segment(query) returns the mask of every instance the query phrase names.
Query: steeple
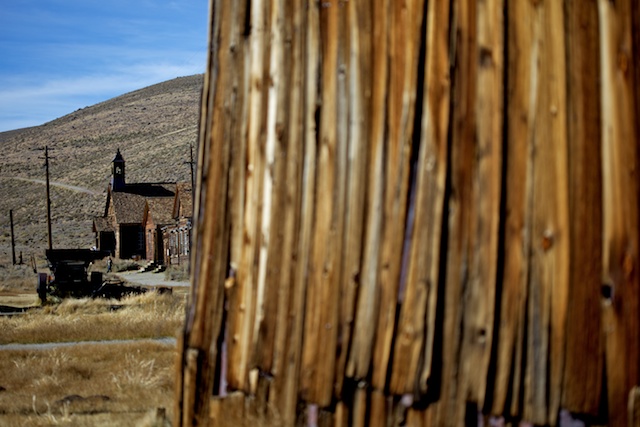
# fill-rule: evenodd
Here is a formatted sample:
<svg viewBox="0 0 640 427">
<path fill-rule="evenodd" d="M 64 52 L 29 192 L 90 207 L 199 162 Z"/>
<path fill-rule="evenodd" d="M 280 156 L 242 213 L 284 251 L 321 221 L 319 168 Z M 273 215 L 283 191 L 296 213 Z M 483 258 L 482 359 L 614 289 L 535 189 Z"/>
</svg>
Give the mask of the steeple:
<svg viewBox="0 0 640 427">
<path fill-rule="evenodd" d="M 125 161 L 118 148 L 116 155 L 112 162 L 112 176 L 111 185 L 112 191 L 120 191 L 124 190 L 125 186 Z"/>
</svg>

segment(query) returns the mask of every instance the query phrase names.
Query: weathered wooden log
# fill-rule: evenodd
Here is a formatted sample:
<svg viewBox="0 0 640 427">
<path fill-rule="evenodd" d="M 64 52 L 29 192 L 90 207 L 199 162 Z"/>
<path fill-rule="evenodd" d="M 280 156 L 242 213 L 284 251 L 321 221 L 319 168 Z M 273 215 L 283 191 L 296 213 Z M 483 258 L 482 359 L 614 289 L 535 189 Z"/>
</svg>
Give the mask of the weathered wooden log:
<svg viewBox="0 0 640 427">
<path fill-rule="evenodd" d="M 346 183 L 345 228 L 342 251 L 344 255 L 340 274 L 340 324 L 335 379 L 335 394 L 341 397 L 343 384 L 355 318 L 355 303 L 362 277 L 361 272 L 364 243 L 365 203 L 369 152 L 370 118 L 370 97 L 365 95 L 365 85 L 369 84 L 371 77 L 371 28 L 372 11 L 368 2 L 358 0 L 347 3 L 347 13 L 343 13 L 343 28 L 350 28 L 352 32 L 341 31 L 344 41 L 340 46 L 342 60 L 340 64 L 345 70 L 345 86 L 342 97 L 348 105 L 347 110 L 342 112 L 342 118 L 347 121 L 346 137 L 348 146 L 346 170 L 348 174 Z"/>
<path fill-rule="evenodd" d="M 304 38 L 302 29 L 305 21 L 301 0 L 291 0 L 286 3 L 287 17 L 286 38 L 291 40 L 289 81 L 287 87 L 289 110 L 288 118 L 284 118 L 286 137 L 286 161 L 284 206 L 282 213 L 284 223 L 281 252 L 274 254 L 280 269 L 272 370 L 274 377 L 274 386 L 269 399 L 278 410 L 285 425 L 293 425 L 296 419 L 296 412 L 302 331 L 302 323 L 304 307 L 304 284 L 300 277 L 306 267 L 302 249 L 306 243 L 302 238 L 308 239 L 308 232 L 304 235 L 302 226 L 303 220 L 300 215 L 302 204 L 302 178 L 305 151 L 303 144 L 303 122 L 304 116 L 303 87 Z"/>
<path fill-rule="evenodd" d="M 265 163 L 265 153 L 262 147 L 265 116 L 264 101 L 266 97 L 263 88 L 267 81 L 264 68 L 265 58 L 265 33 L 267 29 L 267 0 L 251 1 L 249 13 L 252 31 L 248 42 L 247 65 L 248 72 L 247 113 L 247 126 L 246 142 L 246 172 L 244 178 L 244 200 L 243 217 L 234 219 L 242 222 L 242 238 L 234 291 L 235 297 L 232 302 L 232 308 L 229 312 L 229 334 L 231 338 L 228 343 L 229 360 L 228 383 L 231 388 L 248 391 L 248 374 L 257 338 L 255 332 L 258 315 L 258 296 L 264 289 L 258 286 L 257 273 L 257 266 L 259 254 L 261 217 L 260 213 Z"/>
<path fill-rule="evenodd" d="M 348 377 L 363 378 L 369 370 L 375 328 L 374 319 L 378 306 L 376 295 L 379 284 L 379 268 L 384 212 L 384 186 L 385 174 L 384 161 L 386 109 L 386 103 L 389 69 L 388 55 L 389 47 L 387 29 L 389 10 L 389 0 L 385 0 L 375 3 L 372 9 L 372 43 L 376 53 L 373 57 L 370 88 L 371 94 L 371 113 L 367 184 L 365 206 L 366 212 L 361 270 L 354 318 L 354 329 L 359 332 L 352 337 L 346 371 Z"/>
<path fill-rule="evenodd" d="M 603 324 L 610 426 L 622 426 L 627 424 L 626 402 L 631 388 L 638 384 L 640 327 L 638 317 L 640 290 L 638 239 L 639 232 L 638 203 L 638 129 L 636 107 L 634 74 L 630 69 L 634 63 L 638 67 L 638 59 L 632 44 L 632 1 L 622 1 L 615 3 L 598 1 L 600 32 L 600 56 L 602 137 L 603 231 Z"/>
<path fill-rule="evenodd" d="M 389 58 L 387 106 L 387 133 L 385 147 L 385 171 L 383 216 L 378 269 L 378 281 L 372 301 L 369 305 L 374 308 L 370 322 L 376 325 L 371 338 L 371 342 L 374 360 L 373 369 L 374 386 L 383 390 L 388 368 L 388 359 L 392 351 L 392 341 L 396 318 L 396 312 L 405 244 L 407 211 L 412 152 L 414 148 L 414 141 L 420 141 L 420 130 L 415 119 L 418 79 L 422 58 L 420 54 L 422 36 L 422 23 L 424 15 L 424 0 L 413 0 L 400 7 L 395 3 L 391 3 L 388 32 L 389 46 Z M 363 366 L 369 368 L 368 364 Z"/>
<path fill-rule="evenodd" d="M 411 231 L 406 283 L 395 343 L 393 368 L 390 387 L 395 394 L 412 393 L 418 387 L 426 392 L 426 383 L 431 373 L 433 340 L 436 327 L 435 317 L 440 269 L 440 248 L 447 168 L 447 146 L 449 107 L 449 36 L 448 32 L 449 6 L 447 2 L 430 2 L 428 6 L 426 28 L 427 45 L 433 47 L 426 52 L 420 144 L 415 184 L 416 189 L 414 218 Z M 375 371 L 380 372 L 384 366 L 385 352 L 377 351 L 376 356 L 377 364 L 381 366 Z M 422 367 L 419 384 L 414 384 L 422 356 Z M 381 379 L 374 375 L 374 386 L 381 387 Z"/>
<path fill-rule="evenodd" d="M 323 79 L 320 87 L 322 103 L 317 140 L 317 162 L 309 173 L 315 173 L 317 178 L 315 195 L 316 205 L 314 212 L 313 240 L 310 246 L 307 287 L 306 306 L 301 378 L 301 389 L 304 399 L 324 407 L 330 404 L 333 393 L 338 330 L 339 276 L 339 258 L 340 238 L 343 230 L 338 229 L 340 221 L 339 216 L 342 202 L 336 196 L 336 191 L 340 184 L 336 177 L 339 173 L 336 157 L 339 150 L 336 130 L 337 98 L 337 66 L 338 1 L 331 1 L 316 11 L 317 5 L 309 5 L 309 25 L 314 25 L 313 21 L 317 19 L 320 31 L 316 55 L 321 58 L 320 71 Z M 316 46 L 310 46 L 310 52 Z"/>
<path fill-rule="evenodd" d="M 530 121 L 529 117 L 531 69 L 527 56 L 518 52 L 526 52 L 529 44 L 529 36 L 523 29 L 522 22 L 530 19 L 524 2 L 507 6 L 508 62 L 506 68 L 507 93 L 506 100 L 506 112 L 507 124 L 505 150 L 506 156 L 504 205 L 505 209 L 503 240 L 504 256 L 500 302 L 501 301 L 497 334 L 496 369 L 492 413 L 520 416 L 522 363 L 526 348 L 525 339 L 527 288 L 531 234 L 530 229 L 529 202 L 530 172 L 529 159 L 530 145 L 527 136 Z"/>
<path fill-rule="evenodd" d="M 600 68 L 592 66 L 599 61 L 597 2 L 568 1 L 566 17 L 567 74 L 567 113 L 569 152 L 569 193 L 571 251 L 566 340 L 566 359 L 561 406 L 573 413 L 597 416 L 601 398 L 603 355 L 602 351 L 600 293 L 602 265 L 602 194 L 600 135 L 600 99 L 598 91 Z"/>
<path fill-rule="evenodd" d="M 271 43 L 268 77 L 269 85 L 264 91 L 267 96 L 266 138 L 264 143 L 265 161 L 261 210 L 261 224 L 257 284 L 258 288 L 257 301 L 257 315 L 254 326 L 256 352 L 254 353 L 255 365 L 265 372 L 271 372 L 273 368 L 275 339 L 277 322 L 276 318 L 279 306 L 279 293 L 286 293 L 289 283 L 281 281 L 281 270 L 287 270 L 288 262 L 284 256 L 291 253 L 291 245 L 284 247 L 284 240 L 286 183 L 285 176 L 287 163 L 284 155 L 288 136 L 285 125 L 289 115 L 287 88 L 290 70 L 289 52 L 284 45 L 284 41 L 287 36 L 286 30 L 289 20 L 286 13 L 289 9 L 283 0 L 272 0 L 270 4 L 270 37 Z"/>
<path fill-rule="evenodd" d="M 192 255 L 192 281 L 199 284 L 192 288 L 189 310 L 181 343 L 177 383 L 178 394 L 174 418 L 177 425 L 207 424 L 209 417 L 209 401 L 214 388 L 214 379 L 219 368 L 216 363 L 220 350 L 217 343 L 223 329 L 224 280 L 227 272 L 227 250 L 229 243 L 229 216 L 226 210 L 230 145 L 230 136 L 223 117 L 225 113 L 224 105 L 229 100 L 230 92 L 225 86 L 230 75 L 228 49 L 219 48 L 229 43 L 222 28 L 227 25 L 220 19 L 222 14 L 214 14 L 210 23 L 212 47 L 212 52 L 208 59 L 208 71 L 204 79 L 199 137 L 199 151 L 196 196 L 194 210 L 194 219 L 196 226 Z M 229 2 L 215 2 L 214 7 L 221 11 L 229 11 Z M 212 253 L 221 254 L 214 258 L 207 255 Z"/>
</svg>

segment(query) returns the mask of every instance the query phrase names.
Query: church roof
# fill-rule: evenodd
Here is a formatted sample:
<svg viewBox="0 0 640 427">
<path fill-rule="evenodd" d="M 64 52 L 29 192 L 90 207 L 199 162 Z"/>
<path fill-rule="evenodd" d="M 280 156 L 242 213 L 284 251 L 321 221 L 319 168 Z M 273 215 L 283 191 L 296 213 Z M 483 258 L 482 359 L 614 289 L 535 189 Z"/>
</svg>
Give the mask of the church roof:
<svg viewBox="0 0 640 427">
<path fill-rule="evenodd" d="M 144 219 L 145 209 L 148 200 L 157 199 L 165 199 L 167 204 L 172 207 L 176 189 L 176 183 L 127 183 L 121 191 L 110 191 L 110 201 L 113 205 L 113 209 L 115 216 L 115 222 L 118 224 L 142 224 Z M 158 220 L 154 215 L 154 220 Z"/>
<path fill-rule="evenodd" d="M 173 198 L 163 197 L 160 198 L 156 197 L 146 198 L 148 210 L 156 225 L 167 225 L 173 223 L 173 208 L 174 202 Z"/>
<path fill-rule="evenodd" d="M 174 197 L 176 190 L 176 183 L 126 183 L 125 186 L 120 192 L 138 195 L 145 197 Z"/>
<path fill-rule="evenodd" d="M 95 217 L 93 223 L 94 232 L 105 232 L 114 231 L 112 225 L 106 217 Z"/>
<path fill-rule="evenodd" d="M 146 201 L 144 197 L 136 194 L 121 192 L 112 192 L 111 196 L 115 217 L 116 223 L 121 224 L 138 224 L 142 223 L 145 205 Z"/>
</svg>

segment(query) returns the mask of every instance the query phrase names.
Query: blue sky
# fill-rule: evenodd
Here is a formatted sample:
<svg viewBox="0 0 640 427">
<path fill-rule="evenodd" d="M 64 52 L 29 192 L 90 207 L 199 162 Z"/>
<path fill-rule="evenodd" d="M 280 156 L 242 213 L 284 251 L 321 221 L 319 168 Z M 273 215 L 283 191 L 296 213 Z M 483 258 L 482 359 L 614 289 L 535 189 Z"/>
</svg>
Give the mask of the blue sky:
<svg viewBox="0 0 640 427">
<path fill-rule="evenodd" d="M 208 23 L 208 0 L 8 0 L 0 4 L 0 132 L 30 126 L 39 125 L 83 108 L 125 93 L 177 77 L 203 73 L 206 62 Z"/>
</svg>

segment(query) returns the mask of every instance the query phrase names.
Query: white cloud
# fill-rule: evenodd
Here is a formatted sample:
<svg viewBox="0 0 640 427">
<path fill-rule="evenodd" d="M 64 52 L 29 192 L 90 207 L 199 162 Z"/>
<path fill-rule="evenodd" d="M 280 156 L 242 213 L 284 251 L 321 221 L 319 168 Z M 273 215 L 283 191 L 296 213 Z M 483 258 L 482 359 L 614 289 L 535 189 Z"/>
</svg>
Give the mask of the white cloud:
<svg viewBox="0 0 640 427">
<path fill-rule="evenodd" d="M 111 68 L 102 70 L 102 72 L 75 76 L 55 77 L 48 79 L 33 79 L 15 76 L 4 80 L 10 83 L 0 85 L 0 131 L 10 130 L 28 126 L 39 125 L 77 110 L 128 92 L 177 77 L 203 73 L 205 63 L 204 54 L 194 52 L 180 60 L 172 62 L 167 60 L 153 59 L 146 62 L 126 62 L 122 60 Z"/>
<path fill-rule="evenodd" d="M 177 77 L 202 73 L 206 64 L 207 4 L 206 0 L 144 0 L 132 3 L 127 0 L 115 0 L 109 4 L 76 0 L 53 0 L 49 3 L 28 0 L 23 3 L 12 3 L 0 17 L 0 48 L 5 54 L 0 59 L 0 132 L 27 126 L 39 125 L 77 110 L 128 92 Z"/>
</svg>

